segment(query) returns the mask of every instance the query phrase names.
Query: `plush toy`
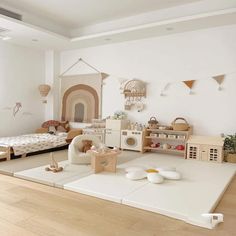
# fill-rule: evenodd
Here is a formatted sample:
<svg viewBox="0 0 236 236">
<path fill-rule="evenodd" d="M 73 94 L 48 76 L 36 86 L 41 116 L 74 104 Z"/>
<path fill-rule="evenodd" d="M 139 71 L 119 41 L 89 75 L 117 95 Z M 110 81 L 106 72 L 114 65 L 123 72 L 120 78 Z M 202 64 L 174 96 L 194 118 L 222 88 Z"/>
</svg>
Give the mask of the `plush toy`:
<svg viewBox="0 0 236 236">
<path fill-rule="evenodd" d="M 70 128 L 69 127 L 69 121 L 60 121 L 59 124 L 58 128 L 57 126 L 57 131 L 62 132 L 68 132 Z"/>
<path fill-rule="evenodd" d="M 82 152 L 86 153 L 87 151 L 91 149 L 92 145 L 92 141 L 90 140 L 82 140 L 82 146 L 83 144 L 81 151 Z"/>
</svg>

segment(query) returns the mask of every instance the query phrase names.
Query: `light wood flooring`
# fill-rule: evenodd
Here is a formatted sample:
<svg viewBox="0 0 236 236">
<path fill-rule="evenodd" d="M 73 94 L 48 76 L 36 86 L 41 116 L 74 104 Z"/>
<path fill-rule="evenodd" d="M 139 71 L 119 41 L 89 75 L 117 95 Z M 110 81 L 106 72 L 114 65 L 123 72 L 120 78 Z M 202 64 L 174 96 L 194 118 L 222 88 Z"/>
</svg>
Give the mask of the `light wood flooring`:
<svg viewBox="0 0 236 236">
<path fill-rule="evenodd" d="M 58 236 L 62 235 L 71 236 L 114 236 L 118 235 L 123 236 L 155 236 L 153 235 L 168 236 L 186 236 L 202 236 L 206 235 L 219 236 L 231 236 L 236 235 L 236 176 L 233 180 L 218 206 L 216 212 L 224 213 L 225 217 L 225 222 L 213 230 L 209 230 L 187 224 L 181 221 L 176 220 L 157 214 L 133 208 L 103 200 L 79 194 L 34 183 L 3 175 L 0 175 L 0 236 L 29 236 L 33 235 L 48 236 Z"/>
</svg>

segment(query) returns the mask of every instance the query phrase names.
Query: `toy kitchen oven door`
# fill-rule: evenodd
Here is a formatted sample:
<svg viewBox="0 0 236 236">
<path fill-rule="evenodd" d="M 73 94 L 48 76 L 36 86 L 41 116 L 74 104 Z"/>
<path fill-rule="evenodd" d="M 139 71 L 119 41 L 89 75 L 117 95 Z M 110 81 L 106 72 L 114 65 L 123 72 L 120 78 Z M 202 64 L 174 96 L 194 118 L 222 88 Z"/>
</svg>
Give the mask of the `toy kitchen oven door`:
<svg viewBox="0 0 236 236">
<path fill-rule="evenodd" d="M 138 151 L 142 152 L 143 133 L 142 131 L 130 130 L 121 130 L 121 149 L 128 150 Z"/>
</svg>

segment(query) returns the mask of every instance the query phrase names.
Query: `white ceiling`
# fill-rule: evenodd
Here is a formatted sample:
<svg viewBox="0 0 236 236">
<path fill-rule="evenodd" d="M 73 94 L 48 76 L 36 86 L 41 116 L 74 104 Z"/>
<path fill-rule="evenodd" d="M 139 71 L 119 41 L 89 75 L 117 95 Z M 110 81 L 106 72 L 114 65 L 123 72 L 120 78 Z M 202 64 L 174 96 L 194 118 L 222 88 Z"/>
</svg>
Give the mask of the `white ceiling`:
<svg viewBox="0 0 236 236">
<path fill-rule="evenodd" d="M 199 0 L 63 0 L 0 0 L 0 3 L 4 4 L 18 10 L 28 13 L 32 14 L 39 17 L 50 20 L 65 27 L 74 28 L 82 27 L 107 21 L 117 20 L 118 19 L 132 16 L 147 12 L 181 5 L 193 2 L 201 1 Z"/>
<path fill-rule="evenodd" d="M 184 0 L 63 0 L 0 0 L 0 6 L 5 7 L 7 3 L 13 7 L 7 9 L 12 10 L 18 7 L 23 12 L 27 11 L 34 16 L 34 12 L 39 15 L 44 15 L 53 19 L 58 27 L 63 27 L 66 29 L 70 27 L 82 26 L 72 33 L 65 34 L 55 30 L 55 24 L 41 16 L 41 21 L 37 20 L 33 22 L 25 21 L 27 20 L 20 21 L 1 15 L 0 16 L 0 27 L 9 30 L 0 34 L 12 38 L 6 42 L 44 50 L 63 50 L 81 48 L 114 43 L 151 37 L 156 37 L 166 35 L 214 27 L 229 25 L 236 25 L 236 0 L 202 0 L 198 1 Z M 104 21 L 105 19 L 114 20 L 96 24 L 100 21 Z M 51 23 L 52 29 L 43 26 L 42 22 L 48 27 Z M 28 17 L 27 13 L 22 16 Z M 123 16 L 128 16 L 130 17 L 121 18 Z M 82 12 L 77 17 L 78 12 Z M 94 24 L 89 26 L 88 24 Z"/>
</svg>

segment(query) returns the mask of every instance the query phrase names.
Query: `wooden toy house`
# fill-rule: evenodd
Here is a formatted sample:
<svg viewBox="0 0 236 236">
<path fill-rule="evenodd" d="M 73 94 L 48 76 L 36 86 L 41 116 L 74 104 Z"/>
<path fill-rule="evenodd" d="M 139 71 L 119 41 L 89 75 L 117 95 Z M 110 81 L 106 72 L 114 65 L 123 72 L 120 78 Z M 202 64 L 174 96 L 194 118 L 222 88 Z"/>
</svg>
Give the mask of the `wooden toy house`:
<svg viewBox="0 0 236 236">
<path fill-rule="evenodd" d="M 224 139 L 221 137 L 201 136 L 190 136 L 189 140 L 187 142 L 187 159 L 192 159 L 205 161 L 214 162 L 222 162 L 223 160 L 223 151 Z"/>
</svg>

